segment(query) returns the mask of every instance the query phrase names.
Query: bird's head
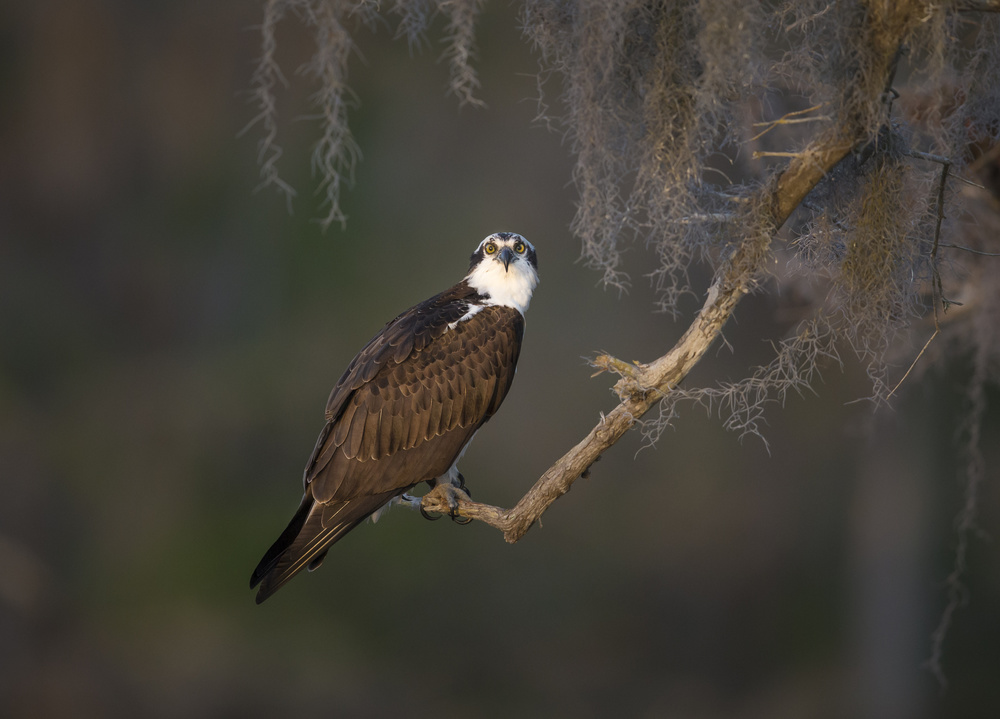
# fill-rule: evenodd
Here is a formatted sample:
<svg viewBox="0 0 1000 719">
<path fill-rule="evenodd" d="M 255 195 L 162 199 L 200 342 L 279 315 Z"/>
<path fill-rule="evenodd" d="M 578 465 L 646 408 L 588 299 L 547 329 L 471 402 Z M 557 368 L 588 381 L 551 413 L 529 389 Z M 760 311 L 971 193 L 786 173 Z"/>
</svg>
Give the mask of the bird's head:
<svg viewBox="0 0 1000 719">
<path fill-rule="evenodd" d="M 523 313 L 527 309 L 533 291 L 539 280 L 537 272 L 537 257 L 534 247 L 521 235 L 509 232 L 500 232 L 489 235 L 481 242 L 470 258 L 470 265 L 466 280 L 471 287 L 488 299 L 489 303 L 513 307 Z"/>
</svg>

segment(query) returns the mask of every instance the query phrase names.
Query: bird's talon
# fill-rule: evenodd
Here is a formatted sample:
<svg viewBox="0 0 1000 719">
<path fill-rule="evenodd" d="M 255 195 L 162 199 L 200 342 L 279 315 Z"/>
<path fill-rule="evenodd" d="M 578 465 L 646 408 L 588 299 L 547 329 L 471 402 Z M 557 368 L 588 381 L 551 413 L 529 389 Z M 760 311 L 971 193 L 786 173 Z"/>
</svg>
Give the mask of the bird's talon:
<svg viewBox="0 0 1000 719">
<path fill-rule="evenodd" d="M 465 484 L 464 476 L 460 473 L 458 473 L 459 484 L 457 488 L 452 486 L 447 493 L 447 498 L 450 510 L 449 515 L 453 522 L 460 525 L 465 525 L 472 521 L 472 517 L 463 517 L 459 514 L 460 506 L 460 502 L 456 494 L 458 491 L 463 492 L 466 496 L 472 498 Z"/>
<path fill-rule="evenodd" d="M 472 496 L 471 491 L 467 486 L 465 479 L 461 472 L 457 473 L 459 483 L 457 488 L 461 490 L 471 499 Z"/>
<path fill-rule="evenodd" d="M 420 514 L 426 519 L 430 521 L 436 521 L 440 519 L 443 515 L 437 514 L 439 515 L 432 515 L 425 510 L 421 505 L 419 509 Z"/>
</svg>

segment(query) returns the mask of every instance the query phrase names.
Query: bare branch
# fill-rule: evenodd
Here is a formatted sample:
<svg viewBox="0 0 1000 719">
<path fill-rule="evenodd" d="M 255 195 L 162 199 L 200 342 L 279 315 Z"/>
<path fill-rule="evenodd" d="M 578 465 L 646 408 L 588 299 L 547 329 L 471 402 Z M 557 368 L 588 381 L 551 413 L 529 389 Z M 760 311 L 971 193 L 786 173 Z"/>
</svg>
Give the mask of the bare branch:
<svg viewBox="0 0 1000 719">
<path fill-rule="evenodd" d="M 766 128 L 750 139 L 750 141 L 754 141 L 766 134 L 779 125 L 783 125 L 798 124 L 821 121 L 829 121 L 830 117 L 822 116 L 804 118 L 798 116 L 820 109 L 823 105 L 822 103 L 811 107 L 800 110 L 790 112 L 775 120 L 762 122 L 753 123 L 753 127 L 762 127 Z"/>
<path fill-rule="evenodd" d="M 512 543 L 521 538 L 556 499 L 569 491 L 573 483 L 667 393 L 683 380 L 717 338 L 741 298 L 752 286 L 766 256 L 774 233 L 806 195 L 853 147 L 853 142 L 835 135 L 831 135 L 800 153 L 770 187 L 762 190 L 758 199 L 769 211 L 772 221 L 755 235 L 746 238 L 729 259 L 709 289 L 703 308 L 672 350 L 648 365 L 630 364 L 605 355 L 594 361 L 597 367 L 622 374 L 614 389 L 622 401 L 590 431 L 588 435 L 545 472 L 513 509 L 506 510 L 457 497 L 459 516 L 479 519 L 503 531 L 506 541 Z M 449 512 L 449 504 L 441 494 L 432 492 L 425 496 L 422 507 L 427 511 Z"/>
<path fill-rule="evenodd" d="M 794 158 L 799 157 L 801 153 L 788 151 L 754 151 L 752 155 L 753 160 L 767 157 L 788 158 Z"/>
<path fill-rule="evenodd" d="M 674 348 L 650 364 L 630 364 L 605 355 L 594 362 L 597 367 L 622 375 L 614 387 L 621 401 L 584 438 L 547 470 L 512 509 L 507 510 L 473 502 L 462 494 L 452 493 L 449 500 L 444 491 L 428 493 L 421 504 L 426 511 L 445 512 L 481 520 L 501 530 L 507 543 L 518 542 L 554 501 L 569 491 L 575 481 L 688 374 L 718 337 L 742 297 L 752 288 L 766 260 L 774 235 L 814 187 L 851 151 L 869 139 L 866 127 L 857 124 L 840 126 L 820 136 L 801 152 L 787 154 L 792 160 L 771 184 L 759 190 L 746 207 L 756 211 L 757 223 L 736 248 L 718 272 L 699 313 Z M 884 38 L 891 33 L 893 42 L 882 45 L 885 88 L 891 85 L 900 45 L 912 25 L 920 19 L 920 3 L 903 3 L 901 8 L 875 14 Z"/>
</svg>

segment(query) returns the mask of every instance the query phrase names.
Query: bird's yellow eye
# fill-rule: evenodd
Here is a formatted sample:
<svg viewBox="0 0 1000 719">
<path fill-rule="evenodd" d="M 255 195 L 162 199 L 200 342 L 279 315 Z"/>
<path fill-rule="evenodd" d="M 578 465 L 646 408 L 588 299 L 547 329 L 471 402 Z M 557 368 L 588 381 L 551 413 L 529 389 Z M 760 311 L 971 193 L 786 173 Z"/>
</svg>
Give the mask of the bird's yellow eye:
<svg viewBox="0 0 1000 719">
<path fill-rule="evenodd" d="M 524 244 L 518 241 L 514 246 L 513 250 L 514 249 L 516 253 L 521 254 L 525 252 L 526 248 Z"/>
<path fill-rule="evenodd" d="M 497 247 L 495 243 L 490 242 L 486 245 L 484 249 L 487 254 L 493 254 L 497 251 Z"/>
</svg>

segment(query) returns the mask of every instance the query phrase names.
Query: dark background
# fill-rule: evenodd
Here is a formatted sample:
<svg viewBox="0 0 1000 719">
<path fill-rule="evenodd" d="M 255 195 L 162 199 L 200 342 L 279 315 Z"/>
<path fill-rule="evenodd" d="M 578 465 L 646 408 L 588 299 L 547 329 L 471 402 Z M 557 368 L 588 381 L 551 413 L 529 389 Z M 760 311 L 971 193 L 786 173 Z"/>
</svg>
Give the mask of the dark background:
<svg viewBox="0 0 1000 719">
<path fill-rule="evenodd" d="M 493 230 L 517 230 L 537 245 L 542 280 L 530 310 L 518 378 L 503 408 L 467 453 L 462 468 L 478 499 L 508 507 L 615 403 L 608 375 L 593 378 L 584 358 L 605 350 L 625 359 L 652 360 L 681 335 L 695 303 L 678 319 L 652 312 L 651 257 L 639 248 L 625 256 L 633 287 L 624 296 L 598 287 L 599 276 L 576 263 L 570 149 L 561 136 L 535 123 L 535 59 L 518 33 L 514 9 L 491 2 L 477 33 L 485 110 L 456 106 L 436 39 L 415 55 L 387 29 L 361 30 L 350 79 L 361 103 L 350 120 L 365 157 L 343 202 L 350 223 L 323 232 L 307 155 L 317 131 L 307 115 L 309 86 L 292 71 L 310 55 L 312 39 L 294 19 L 282 24 L 280 58 L 292 86 L 281 92 L 283 173 L 300 190 L 292 215 L 274 191 L 257 192 L 256 129 L 237 137 L 256 112 L 247 99 L 260 40 L 258 3 L 41 0 L 0 6 L 0 714 L 6 717 L 446 716 L 479 717 L 994 717 L 1000 706 L 1000 554 L 989 536 L 972 538 L 965 605 L 955 616 L 942 657 L 950 685 L 943 691 L 926 667 L 954 561 L 954 520 L 964 500 L 955 437 L 969 365 L 963 357 L 913 381 L 891 411 L 848 402 L 866 394 L 862 370 L 827 367 L 813 395 L 771 410 L 764 443 L 725 432 L 701 410 L 686 411 L 653 449 L 635 432 L 618 445 L 514 547 L 487 526 L 430 523 L 403 509 L 356 530 L 331 553 L 321 571 L 299 578 L 259 608 L 247 586 L 250 571 L 298 505 L 302 467 L 321 425 L 326 394 L 356 351 L 388 318 L 459 279 L 477 242 Z M 764 293 L 745 300 L 725 333 L 733 349 L 712 349 L 689 383 L 740 378 L 792 324 Z M 983 430 L 989 468 L 978 507 L 988 536 L 998 522 L 996 412 Z"/>
</svg>

